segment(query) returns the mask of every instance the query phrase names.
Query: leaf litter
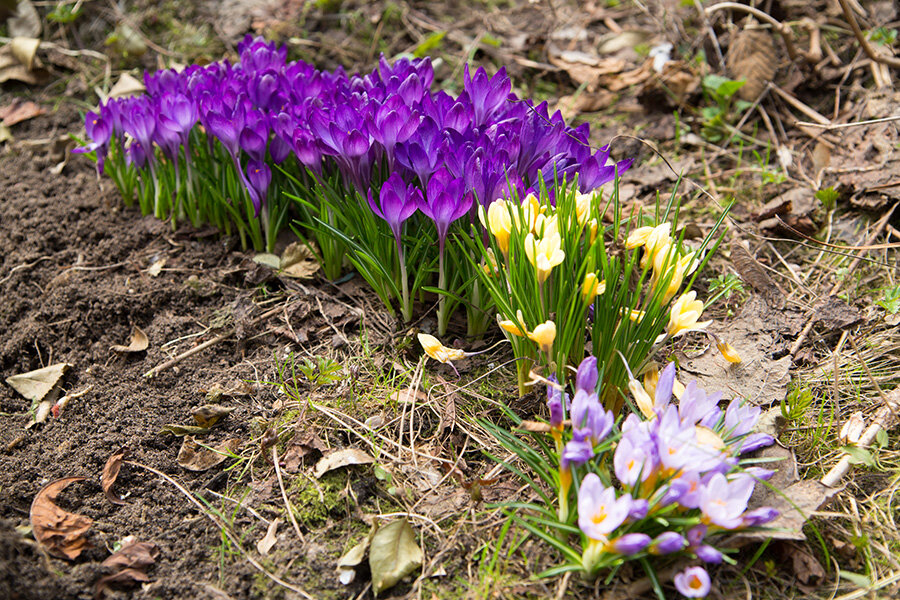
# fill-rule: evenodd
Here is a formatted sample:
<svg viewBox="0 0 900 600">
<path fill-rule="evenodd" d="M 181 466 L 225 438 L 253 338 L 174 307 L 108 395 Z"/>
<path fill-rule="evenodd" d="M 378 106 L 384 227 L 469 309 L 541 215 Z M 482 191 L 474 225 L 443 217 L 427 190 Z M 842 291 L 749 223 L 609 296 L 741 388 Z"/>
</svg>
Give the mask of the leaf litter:
<svg viewBox="0 0 900 600">
<path fill-rule="evenodd" d="M 35 538 L 49 554 L 69 560 L 75 560 L 88 546 L 88 541 L 85 535 L 94 522 L 88 517 L 63 510 L 55 502 L 60 493 L 72 483 L 86 480 L 86 477 L 66 477 L 52 482 L 46 486 L 35 496 L 30 509 L 30 520 Z"/>
</svg>

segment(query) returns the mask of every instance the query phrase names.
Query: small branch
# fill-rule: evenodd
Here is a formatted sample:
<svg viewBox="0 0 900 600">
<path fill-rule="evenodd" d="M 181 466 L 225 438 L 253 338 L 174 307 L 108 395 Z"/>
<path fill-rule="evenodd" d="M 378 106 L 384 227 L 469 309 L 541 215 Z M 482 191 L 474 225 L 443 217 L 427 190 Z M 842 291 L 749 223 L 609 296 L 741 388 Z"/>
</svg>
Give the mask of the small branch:
<svg viewBox="0 0 900 600">
<path fill-rule="evenodd" d="M 232 327 L 229 331 L 188 350 L 172 359 L 147 371 L 143 376 L 146 378 L 150 378 L 154 377 L 161 372 L 204 350 L 213 346 L 229 338 L 235 333 L 236 329 Z M 283 306 L 278 306 L 251 320 L 248 325 L 252 326 L 259 323 L 283 310 Z"/>
<path fill-rule="evenodd" d="M 896 412 L 900 405 L 900 386 L 891 392 L 892 399 L 888 399 L 887 403 L 879 409 L 872 423 L 860 437 L 857 447 L 866 448 L 874 441 L 881 430 L 888 430 L 894 425 Z M 825 486 L 835 487 L 849 470 L 851 457 L 846 453 L 839 462 L 820 480 Z"/>
<path fill-rule="evenodd" d="M 858 41 L 862 49 L 869 58 L 874 61 L 894 68 L 900 68 L 900 59 L 890 56 L 885 56 L 878 53 L 872 47 L 862 31 L 858 23 L 848 0 L 838 0 L 843 10 L 846 19 Z"/>
<path fill-rule="evenodd" d="M 272 448 L 273 462 L 283 500 L 284 500 L 288 516 L 298 536 L 304 544 L 306 541 L 297 523 L 293 513 L 293 508 L 287 496 L 284 485 L 279 464 L 279 460 L 276 442 Z"/>
</svg>

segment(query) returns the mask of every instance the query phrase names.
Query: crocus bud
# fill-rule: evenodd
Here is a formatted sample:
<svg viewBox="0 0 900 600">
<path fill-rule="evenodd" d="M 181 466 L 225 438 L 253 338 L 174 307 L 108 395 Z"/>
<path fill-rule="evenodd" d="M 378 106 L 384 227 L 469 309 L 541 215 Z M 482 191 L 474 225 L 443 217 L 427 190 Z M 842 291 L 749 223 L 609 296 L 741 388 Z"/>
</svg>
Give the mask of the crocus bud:
<svg viewBox="0 0 900 600">
<path fill-rule="evenodd" d="M 613 552 L 627 556 L 636 554 L 646 549 L 651 542 L 650 536 L 642 533 L 628 533 L 611 541 L 608 548 Z"/>
<path fill-rule="evenodd" d="M 714 564 L 721 564 L 723 561 L 723 554 L 716 549 L 708 545 L 701 545 L 693 550 L 699 559 L 707 563 Z"/>
<path fill-rule="evenodd" d="M 726 360 L 730 363 L 735 364 L 739 364 L 742 359 L 734 347 L 729 342 L 720 341 L 716 346 Z"/>
<path fill-rule="evenodd" d="M 576 375 L 576 388 L 583 390 L 589 393 L 593 393 L 596 389 L 598 380 L 597 359 L 593 356 L 589 356 L 582 361 L 578 368 Z"/>
<path fill-rule="evenodd" d="M 678 552 L 687 546 L 687 540 L 679 533 L 672 531 L 667 531 L 656 537 L 652 542 L 649 548 L 650 554 L 663 555 Z"/>
</svg>

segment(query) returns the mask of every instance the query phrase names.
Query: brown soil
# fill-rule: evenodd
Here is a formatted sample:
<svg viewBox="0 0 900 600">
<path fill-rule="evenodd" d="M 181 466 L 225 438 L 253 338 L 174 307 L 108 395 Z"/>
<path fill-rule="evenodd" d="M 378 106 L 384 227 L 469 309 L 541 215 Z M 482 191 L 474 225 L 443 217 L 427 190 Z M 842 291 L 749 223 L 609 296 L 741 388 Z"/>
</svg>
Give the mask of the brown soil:
<svg viewBox="0 0 900 600">
<path fill-rule="evenodd" d="M 233 242 L 182 228 L 176 233 L 166 224 L 119 207 L 116 192 L 108 181 L 99 181 L 87 160 L 73 160 L 60 176 L 48 176 L 51 160 L 26 154 L 0 156 L 0 333 L 0 372 L 9 375 L 64 361 L 73 365 L 63 380 L 63 391 L 78 392 L 92 386 L 88 393 L 71 401 L 60 417 L 28 430 L 30 403 L 4 384 L 0 390 L 0 598 L 90 598 L 94 582 L 107 571 L 99 566 L 117 541 L 129 535 L 158 544 L 161 556 L 149 570 L 153 582 L 133 592 L 132 598 L 213 598 L 212 584 L 238 598 L 255 598 L 253 569 L 230 566 L 221 583 L 213 554 L 221 542 L 220 531 L 172 486 L 147 471 L 125 466 L 116 487 L 127 499 L 122 507 L 107 501 L 98 481 L 105 462 L 119 447 L 128 446 L 133 460 L 177 476 L 189 489 L 222 492 L 226 481 L 219 469 L 201 473 L 189 473 L 174 463 L 182 440 L 159 432 L 166 423 L 191 423 L 190 410 L 207 402 L 200 390 L 255 378 L 250 358 L 271 357 L 271 341 L 224 342 L 149 380 L 141 374 L 169 357 L 161 347 L 167 341 L 205 330 L 204 324 L 231 311 L 237 301 L 246 304 L 245 277 L 255 278 L 255 264 L 234 249 Z M 49 482 L 66 476 L 86 476 L 88 480 L 70 486 L 60 497 L 60 506 L 95 520 L 88 536 L 92 547 L 71 563 L 47 557 L 12 528 L 28 525 L 31 500 Z M 237 411 L 204 441 L 215 443 L 227 437 L 248 438 L 249 417 L 266 413 L 261 407 L 271 405 L 271 391 L 265 385 L 238 400 L 226 399 Z M 33 138 L 58 129 L 81 130 L 76 113 L 65 109 L 54 115 L 34 120 L 20 134 Z M 152 341 L 148 351 L 122 357 L 109 349 L 114 344 L 126 344 L 134 325 L 141 327 Z M 165 267 L 156 278 L 145 273 L 147 266 L 165 256 Z M 240 513 L 234 523 L 256 535 Z M 219 332 L 212 331 L 187 343 L 203 342 Z"/>
</svg>

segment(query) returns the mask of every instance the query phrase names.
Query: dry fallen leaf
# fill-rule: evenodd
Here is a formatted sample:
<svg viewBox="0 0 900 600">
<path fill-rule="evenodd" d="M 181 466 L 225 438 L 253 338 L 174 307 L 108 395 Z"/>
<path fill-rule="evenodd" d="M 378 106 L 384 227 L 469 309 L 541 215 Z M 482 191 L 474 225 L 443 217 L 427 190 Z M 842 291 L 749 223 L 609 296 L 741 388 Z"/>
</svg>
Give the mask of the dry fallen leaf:
<svg viewBox="0 0 900 600">
<path fill-rule="evenodd" d="M 233 407 L 226 407 L 215 404 L 207 404 L 192 410 L 192 415 L 199 426 L 209 429 L 220 423 L 226 417 L 236 409 Z"/>
<path fill-rule="evenodd" d="M 108 567 L 131 568 L 142 569 L 153 564 L 160 553 L 157 545 L 152 542 L 134 542 L 124 546 L 117 552 L 110 556 L 102 562 L 102 566 Z"/>
<path fill-rule="evenodd" d="M 51 555 L 71 560 L 78 557 L 88 544 L 85 534 L 90 528 L 93 521 L 89 517 L 68 512 L 60 508 L 54 502 L 63 489 L 72 483 L 85 480 L 85 477 L 67 477 L 52 482 L 46 486 L 35 496 L 30 509 L 30 520 L 35 538 Z"/>
<path fill-rule="evenodd" d="M 242 442 L 237 438 L 231 438 L 211 448 L 204 447 L 197 443 L 193 437 L 187 436 L 184 440 L 178 454 L 176 461 L 178 465 L 191 471 L 205 471 L 223 462 L 229 453 L 235 453 Z"/>
<path fill-rule="evenodd" d="M 743 80 L 747 81 L 737 92 L 738 97 L 746 101 L 752 101 L 756 100 L 774 76 L 778 62 L 775 46 L 770 32 L 760 29 L 745 29 L 736 36 L 729 49 L 726 64 L 734 80 Z"/>
<path fill-rule="evenodd" d="M 135 583 L 140 583 L 149 582 L 150 578 L 147 574 L 140 570 L 132 568 L 126 568 L 116 573 L 104 577 L 96 582 L 95 587 L 94 599 L 99 600 L 111 591 L 113 584 L 122 584 L 129 585 Z"/>
<path fill-rule="evenodd" d="M 375 462 L 375 459 L 361 450 L 354 448 L 345 448 L 331 453 L 322 457 L 317 463 L 314 470 L 315 477 L 320 478 L 326 473 L 332 470 L 346 466 L 360 464 L 371 464 Z"/>
<path fill-rule="evenodd" d="M 4 126 L 11 126 L 18 123 L 46 113 L 46 110 L 32 101 L 23 101 L 16 99 L 10 104 L 4 107 L 0 107 L 0 120 Z"/>
<path fill-rule="evenodd" d="M 406 388 L 392 393 L 389 399 L 391 402 L 395 402 L 403 404 L 416 403 L 421 403 L 428 400 L 428 395 L 421 389 Z"/>
<path fill-rule="evenodd" d="M 6 20 L 8 35 L 13 38 L 20 37 L 24 37 L 35 38 L 40 36 L 42 29 L 42 24 L 40 16 L 30 0 L 19 0 L 13 3 L 15 9 L 12 15 Z"/>
<path fill-rule="evenodd" d="M 166 256 L 153 262 L 145 271 L 149 276 L 153 277 L 157 277 L 161 272 L 167 261 Z"/>
<path fill-rule="evenodd" d="M 139 80 L 127 73 L 123 73 L 108 94 L 108 98 L 119 98 L 142 95 L 146 90 L 142 81 Z"/>
<path fill-rule="evenodd" d="M 378 529 L 372 537 L 369 550 L 369 561 L 372 577 L 372 586 L 375 593 L 379 593 L 391 587 L 408 575 L 421 567 L 423 559 L 423 552 L 416 542 L 415 534 L 407 519 L 400 519 Z"/>
<path fill-rule="evenodd" d="M 124 501 L 112 491 L 120 471 L 122 462 L 129 452 L 128 448 L 122 448 L 110 456 L 103 469 L 101 477 L 101 486 L 108 500 L 113 503 L 119 505 L 125 505 Z"/>
<path fill-rule="evenodd" d="M 10 80 L 18 81 L 32 85 L 40 83 L 46 78 L 47 73 L 36 56 L 36 52 L 40 44 L 40 39 L 17 37 L 0 49 L 0 83 Z"/>
<path fill-rule="evenodd" d="M 347 551 L 339 560 L 337 565 L 339 576 L 339 581 L 344 585 L 349 585 L 355 579 L 356 569 L 364 560 L 371 541 L 372 536 L 377 530 L 376 528 L 360 542 Z"/>
<path fill-rule="evenodd" d="M 264 537 L 257 542 L 257 549 L 260 554 L 264 556 L 268 554 L 271 549 L 275 544 L 277 540 L 277 529 L 281 521 L 279 517 L 270 522 Z"/>
<path fill-rule="evenodd" d="M 33 402 L 40 402 L 58 382 L 67 369 L 73 365 L 66 363 L 59 363 L 25 373 L 10 376 L 5 381 L 20 394 Z"/>
<path fill-rule="evenodd" d="M 133 353 L 145 351 L 149 345 L 149 340 L 146 334 L 139 327 L 134 326 L 130 341 L 128 346 L 120 345 L 115 345 L 111 346 L 111 350 L 122 353 Z"/>
<path fill-rule="evenodd" d="M 292 242 L 284 251 L 280 259 L 280 267 L 283 274 L 291 277 L 303 279 L 311 278 L 319 269 L 319 264 L 315 256 L 309 247 L 299 242 Z"/>
</svg>

